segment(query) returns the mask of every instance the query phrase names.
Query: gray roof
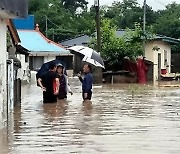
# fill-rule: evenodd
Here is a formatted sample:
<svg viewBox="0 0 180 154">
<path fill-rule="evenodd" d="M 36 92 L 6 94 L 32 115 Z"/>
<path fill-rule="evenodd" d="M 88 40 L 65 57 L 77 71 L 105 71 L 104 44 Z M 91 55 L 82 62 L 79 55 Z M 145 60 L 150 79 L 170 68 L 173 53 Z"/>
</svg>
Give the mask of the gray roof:
<svg viewBox="0 0 180 154">
<path fill-rule="evenodd" d="M 70 47 L 71 46 L 80 45 L 84 45 L 88 44 L 88 41 L 89 43 L 91 39 L 92 38 L 87 35 L 82 35 L 80 36 L 79 36 L 75 38 L 70 39 L 60 42 L 61 45 Z"/>
<path fill-rule="evenodd" d="M 64 46 L 69 47 L 77 45 L 82 45 L 87 46 L 87 44 L 91 41 L 91 37 L 87 35 L 80 35 L 82 36 L 77 36 L 77 37 L 66 40 L 61 42 L 60 44 Z M 154 38 L 149 40 L 158 40 L 158 39 L 166 42 L 173 43 L 180 43 L 180 40 L 164 36 L 157 36 Z M 117 30 L 116 32 L 116 36 L 119 37 L 123 36 L 126 32 L 123 30 Z"/>
<path fill-rule="evenodd" d="M 91 37 L 87 35 L 83 35 L 73 38 L 60 42 L 61 45 L 68 47 L 78 45 L 82 45 L 86 46 L 91 40 L 92 37 Z M 124 35 L 125 33 L 125 31 L 123 30 L 120 30 L 116 31 L 116 36 L 119 37 Z"/>
</svg>

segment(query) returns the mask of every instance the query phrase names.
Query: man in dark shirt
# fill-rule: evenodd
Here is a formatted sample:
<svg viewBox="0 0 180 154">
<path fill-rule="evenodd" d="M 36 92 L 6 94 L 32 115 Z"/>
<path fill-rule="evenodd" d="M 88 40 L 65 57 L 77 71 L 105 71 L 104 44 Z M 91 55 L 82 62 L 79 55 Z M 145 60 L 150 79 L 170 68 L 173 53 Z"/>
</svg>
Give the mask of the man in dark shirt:
<svg viewBox="0 0 180 154">
<path fill-rule="evenodd" d="M 43 74 L 41 78 L 38 78 L 38 83 L 42 89 L 43 93 L 43 103 L 52 103 L 57 102 L 57 96 L 56 96 L 59 92 L 59 81 L 58 76 L 56 72 L 56 66 L 53 62 L 49 67 L 49 71 Z M 53 86 L 53 83 L 55 83 L 55 86 Z"/>
<path fill-rule="evenodd" d="M 91 71 L 91 66 L 89 64 L 85 64 L 83 68 L 83 70 L 85 74 L 85 75 L 83 80 L 80 74 L 78 74 L 78 75 L 80 82 L 81 80 L 82 86 L 82 96 L 84 100 L 91 100 L 92 95 L 92 91 L 93 77 Z"/>
</svg>

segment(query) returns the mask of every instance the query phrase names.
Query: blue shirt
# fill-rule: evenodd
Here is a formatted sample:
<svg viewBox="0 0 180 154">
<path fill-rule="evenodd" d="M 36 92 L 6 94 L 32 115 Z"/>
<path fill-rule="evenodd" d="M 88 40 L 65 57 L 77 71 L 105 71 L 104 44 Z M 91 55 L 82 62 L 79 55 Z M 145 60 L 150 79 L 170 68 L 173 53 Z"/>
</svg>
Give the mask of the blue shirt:
<svg viewBox="0 0 180 154">
<path fill-rule="evenodd" d="M 83 80 L 81 77 L 80 80 L 82 83 L 82 89 L 84 93 L 87 93 L 91 91 L 93 82 L 93 78 L 92 73 L 86 73 Z"/>
</svg>

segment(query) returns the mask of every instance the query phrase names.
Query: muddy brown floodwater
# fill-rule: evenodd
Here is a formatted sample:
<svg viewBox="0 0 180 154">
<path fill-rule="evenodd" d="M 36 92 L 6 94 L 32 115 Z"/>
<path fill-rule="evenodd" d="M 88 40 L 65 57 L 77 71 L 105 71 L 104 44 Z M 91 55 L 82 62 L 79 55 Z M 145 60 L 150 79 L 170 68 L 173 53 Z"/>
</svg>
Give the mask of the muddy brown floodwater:
<svg viewBox="0 0 180 154">
<path fill-rule="evenodd" d="M 0 131 L 0 153 L 3 154 L 87 154 L 171 154 L 180 154 L 180 88 L 160 88 L 149 86 L 127 85 L 118 84 L 112 85 L 94 86 L 92 103 L 90 102 L 82 103 L 80 82 L 71 80 L 72 84 L 74 95 L 68 95 L 67 101 L 62 101 L 56 104 L 42 104 L 42 92 L 35 84 L 23 86 L 23 96 L 21 106 L 17 106 L 12 114 L 9 118 L 9 124 L 8 128 Z"/>
</svg>

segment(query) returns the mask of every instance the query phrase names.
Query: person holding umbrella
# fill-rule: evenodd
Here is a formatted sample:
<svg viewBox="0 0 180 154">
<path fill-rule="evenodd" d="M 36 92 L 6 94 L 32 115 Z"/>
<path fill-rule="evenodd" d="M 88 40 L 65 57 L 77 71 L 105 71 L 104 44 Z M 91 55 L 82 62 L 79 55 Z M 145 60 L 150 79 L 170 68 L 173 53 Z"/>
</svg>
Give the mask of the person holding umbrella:
<svg viewBox="0 0 180 154">
<path fill-rule="evenodd" d="M 79 80 L 81 81 L 82 85 L 82 94 L 83 100 L 91 100 L 92 95 L 92 91 L 93 77 L 91 71 L 92 67 L 91 69 L 91 65 L 87 64 L 85 64 L 83 68 L 83 71 L 85 75 L 83 80 L 82 76 L 81 78 L 81 74 L 78 74 Z"/>
<path fill-rule="evenodd" d="M 57 96 L 59 100 L 66 99 L 67 97 L 67 92 L 71 93 L 71 95 L 73 94 L 72 90 L 70 88 L 68 81 L 68 75 L 67 77 L 64 73 L 64 66 L 62 64 L 58 64 L 57 67 L 57 71 L 59 82 L 59 94 Z"/>
<path fill-rule="evenodd" d="M 53 103 L 57 102 L 57 96 L 59 92 L 59 81 L 58 76 L 56 72 L 56 64 L 54 63 L 50 63 L 49 66 L 49 71 L 45 72 L 41 77 L 39 77 L 37 81 L 43 92 L 43 103 Z M 53 86 L 54 85 L 56 86 Z"/>
</svg>

